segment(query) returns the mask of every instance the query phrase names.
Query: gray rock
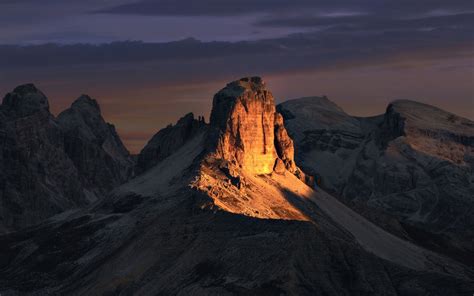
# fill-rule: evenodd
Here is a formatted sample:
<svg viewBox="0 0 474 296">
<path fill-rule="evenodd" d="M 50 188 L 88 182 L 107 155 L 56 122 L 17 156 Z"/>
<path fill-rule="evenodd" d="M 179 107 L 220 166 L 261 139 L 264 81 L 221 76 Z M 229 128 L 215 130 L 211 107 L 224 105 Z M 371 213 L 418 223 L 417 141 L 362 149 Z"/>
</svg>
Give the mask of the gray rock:
<svg viewBox="0 0 474 296">
<path fill-rule="evenodd" d="M 189 113 L 177 121 L 176 125 L 170 125 L 156 133 L 152 138 L 145 146 L 139 154 L 136 169 L 137 174 L 142 173 L 151 168 L 183 146 L 187 142 L 202 131 L 208 129 L 203 117 L 195 119 L 193 113 Z"/>
<path fill-rule="evenodd" d="M 92 208 L 65 212 L 31 228 L 0 236 L 0 293 L 7 295 L 262 295 L 466 295 L 472 293 L 474 274 L 472 268 L 393 236 L 362 217 L 320 189 L 314 191 L 291 173 L 255 175 L 212 158 L 208 147 L 217 145 L 206 141 L 219 140 L 208 136 L 209 129 L 204 128 L 176 145 L 169 144 L 169 134 L 160 136 L 159 146 L 174 147 L 152 167 L 115 189 Z M 241 115 L 263 117 L 261 113 L 253 111 Z M 380 141 L 373 145 L 378 149 L 383 146 Z M 369 159 L 370 153 L 365 151 L 363 159 Z M 259 205 L 260 214 L 253 211 Z M 373 169 L 363 167 L 364 173 Z M 359 144 L 363 152 L 366 145 Z"/>
<path fill-rule="evenodd" d="M 116 131 L 114 126 L 108 123 L 103 119 L 98 102 L 86 95 L 82 95 L 72 104 L 70 108 L 60 113 L 57 119 L 59 125 L 64 135 L 65 151 L 69 157 L 74 163 L 80 175 L 81 181 L 84 187 L 91 191 L 97 196 L 103 195 L 117 186 L 125 182 L 133 176 L 133 171 L 134 163 L 128 151 L 123 144 Z"/>
<path fill-rule="evenodd" d="M 53 215 L 68 209 L 88 204 L 88 197 L 80 182 L 77 169 L 64 151 L 64 138 L 60 128 L 54 118 L 49 112 L 47 98 L 32 85 L 28 84 L 16 88 L 13 92 L 6 95 L 0 108 L 0 225 L 3 230 L 12 230 L 35 224 Z"/>
<path fill-rule="evenodd" d="M 36 224 L 45 219 L 69 209 L 84 207 L 101 198 L 109 191 L 129 179 L 132 175 L 134 164 L 112 125 L 105 122 L 101 116 L 100 109 L 96 101 L 84 96 L 75 101 L 69 109 L 60 114 L 57 120 L 49 111 L 48 98 L 32 84 L 18 86 L 13 92 L 6 95 L 0 109 L 0 232 L 15 230 Z"/>
<path fill-rule="evenodd" d="M 474 122 L 428 105 L 410 101 L 396 101 L 391 104 L 384 115 L 368 118 L 351 117 L 326 99 L 317 98 L 286 101 L 278 107 L 282 114 L 291 114 L 285 122 L 290 135 L 296 139 L 296 163 L 305 170 L 321 176 L 323 187 L 331 191 L 347 204 L 379 225 L 396 234 L 461 261 L 474 263 L 473 228 L 474 191 L 473 172 Z"/>
<path fill-rule="evenodd" d="M 12 114 L 10 115 L 18 118 L 27 116 L 32 115 L 38 112 L 49 112 L 49 104 L 47 99 L 44 94 L 40 91 L 32 84 L 25 84 L 17 87 L 10 93 L 5 96 L 2 103 L 2 107 L 3 111 Z"/>
</svg>

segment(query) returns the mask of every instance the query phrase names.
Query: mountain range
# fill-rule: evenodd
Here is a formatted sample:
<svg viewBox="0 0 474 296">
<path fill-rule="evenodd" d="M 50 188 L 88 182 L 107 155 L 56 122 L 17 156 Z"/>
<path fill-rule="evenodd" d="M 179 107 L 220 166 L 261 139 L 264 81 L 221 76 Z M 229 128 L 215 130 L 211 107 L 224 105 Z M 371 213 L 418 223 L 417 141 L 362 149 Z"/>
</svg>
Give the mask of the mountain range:
<svg viewBox="0 0 474 296">
<path fill-rule="evenodd" d="M 56 117 L 51 114 L 47 97 L 32 84 L 19 86 L 3 98 L 0 113 L 0 295 L 7 295 L 471 295 L 474 290 L 473 206 L 474 202 L 474 122 L 434 107 L 413 101 L 394 101 L 383 115 L 368 118 L 352 117 L 325 97 L 310 97 L 290 100 L 275 106 L 275 99 L 261 77 L 247 77 L 229 83 L 214 96 L 209 122 L 190 113 L 155 134 L 136 157 L 128 152 L 113 126 L 103 119 L 98 102 L 86 95 L 80 96 L 71 106 Z"/>
</svg>

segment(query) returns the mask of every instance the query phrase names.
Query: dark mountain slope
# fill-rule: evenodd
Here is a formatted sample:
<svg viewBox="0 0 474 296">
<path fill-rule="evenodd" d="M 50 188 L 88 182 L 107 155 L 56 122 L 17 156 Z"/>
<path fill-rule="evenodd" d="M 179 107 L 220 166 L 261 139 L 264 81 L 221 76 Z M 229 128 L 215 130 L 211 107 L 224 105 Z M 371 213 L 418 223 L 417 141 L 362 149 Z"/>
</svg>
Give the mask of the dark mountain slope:
<svg viewBox="0 0 474 296">
<path fill-rule="evenodd" d="M 74 163 L 79 172 L 83 184 L 97 195 L 102 195 L 131 178 L 133 173 L 134 163 L 129 154 L 115 130 L 114 126 L 106 122 L 102 117 L 100 107 L 96 100 L 90 98 L 89 96 L 83 95 L 74 102 L 69 109 L 65 110 L 58 116 L 57 120 L 64 134 L 65 142 L 65 151 Z"/>
<path fill-rule="evenodd" d="M 48 98 L 32 84 L 18 86 L 13 92 L 6 95 L 0 109 L 0 232 L 14 230 L 33 225 L 43 220 L 66 210 L 86 206 L 103 197 L 107 192 L 129 179 L 134 165 L 127 151 L 112 126 L 104 121 L 96 101 L 84 96 L 75 101 L 69 110 L 63 111 L 57 120 L 50 112 Z"/>
<path fill-rule="evenodd" d="M 5 294 L 132 295 L 410 295 L 464 295 L 472 292 L 474 276 L 470 268 L 389 234 L 343 205 L 322 190 L 314 190 L 303 182 L 291 167 L 277 168 L 279 157 L 290 153 L 277 153 L 276 146 L 282 146 L 269 131 L 281 134 L 281 128 L 275 129 L 273 98 L 261 79 L 247 78 L 227 85 L 238 90 L 222 102 L 222 91 L 215 98 L 227 107 L 212 109 L 229 111 L 211 116 L 222 120 L 211 121 L 211 127 L 197 133 L 179 148 L 142 174 L 119 187 L 92 209 L 65 213 L 34 228 L 0 237 L 0 292 Z M 253 126 L 244 132 L 244 125 Z"/>
<path fill-rule="evenodd" d="M 297 164 L 306 170 L 322 176 L 322 186 L 339 196 L 341 200 L 379 225 L 402 237 L 407 238 L 434 250 L 445 253 L 462 262 L 474 263 L 473 233 L 474 185 L 473 169 L 474 165 L 474 122 L 431 106 L 411 101 L 394 101 L 383 115 L 371 118 L 356 118 L 348 115 L 326 99 L 317 98 L 286 101 L 278 106 L 279 110 L 287 116 L 286 125 L 290 134 L 296 138 Z"/>
</svg>

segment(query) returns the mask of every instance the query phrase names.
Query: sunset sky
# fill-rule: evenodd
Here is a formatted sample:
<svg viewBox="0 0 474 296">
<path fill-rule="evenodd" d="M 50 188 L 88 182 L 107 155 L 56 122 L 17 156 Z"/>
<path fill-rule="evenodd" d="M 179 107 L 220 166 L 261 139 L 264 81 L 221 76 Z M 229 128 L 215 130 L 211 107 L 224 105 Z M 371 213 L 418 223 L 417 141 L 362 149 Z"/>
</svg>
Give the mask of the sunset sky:
<svg viewBox="0 0 474 296">
<path fill-rule="evenodd" d="M 214 94 L 228 82 L 244 76 L 262 75 L 278 102 L 297 97 L 326 95 L 350 114 L 364 116 L 381 114 L 390 101 L 397 99 L 413 99 L 431 104 L 474 120 L 474 1 L 470 0 L 322 0 L 100 0 L 0 0 L 0 92 L 2 96 L 19 84 L 33 82 L 49 97 L 52 111 L 56 114 L 67 107 L 83 92 L 99 100 L 105 119 L 115 124 L 125 143 L 132 152 L 137 152 L 155 132 L 188 112 L 208 116 Z"/>
</svg>

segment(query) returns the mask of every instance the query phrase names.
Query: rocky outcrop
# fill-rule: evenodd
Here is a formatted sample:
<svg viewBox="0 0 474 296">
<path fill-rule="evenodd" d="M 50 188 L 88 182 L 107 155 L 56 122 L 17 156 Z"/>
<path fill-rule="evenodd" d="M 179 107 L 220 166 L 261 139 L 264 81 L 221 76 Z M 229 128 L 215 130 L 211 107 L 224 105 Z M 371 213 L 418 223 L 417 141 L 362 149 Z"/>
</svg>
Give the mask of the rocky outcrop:
<svg viewBox="0 0 474 296">
<path fill-rule="evenodd" d="M 391 232 L 463 261 L 474 262 L 471 240 L 473 236 L 472 227 L 474 223 L 471 211 L 474 207 L 473 147 L 474 126 L 473 122 L 429 105 L 411 101 L 395 101 L 389 105 L 385 114 L 369 118 L 351 117 L 325 98 L 303 98 L 279 104 L 279 110 L 292 115 L 285 122 L 286 128 L 296 141 L 296 158 L 298 166 L 321 176 L 323 187 L 332 192 L 357 211 Z"/>
<path fill-rule="evenodd" d="M 65 213 L 43 224 L 19 232 L 0 236 L 0 293 L 7 295 L 40 295 L 47 294 L 70 295 L 177 295 L 441 295 L 467 295 L 473 291 L 473 269 L 389 234 L 354 212 L 322 190 L 314 190 L 286 170 L 291 160 L 290 140 L 282 128 L 281 121 L 276 114 L 272 127 L 276 163 L 274 171 L 280 173 L 258 174 L 244 168 L 232 152 L 230 158 L 217 158 L 216 143 L 228 131 L 227 120 L 224 128 L 204 129 L 178 147 L 153 167 L 117 188 L 93 208 Z M 244 145 L 240 153 L 250 153 Z M 245 135 L 245 141 L 251 141 L 250 135 Z M 209 146 L 208 140 L 217 140 Z M 263 139 L 253 139 L 261 144 Z"/>
<path fill-rule="evenodd" d="M 193 113 L 189 113 L 177 121 L 176 125 L 170 125 L 156 133 L 141 151 L 138 157 L 136 169 L 137 174 L 140 174 L 153 167 L 164 159 L 172 154 L 202 131 L 208 128 L 202 116 L 195 120 Z"/>
<path fill-rule="evenodd" d="M 218 137 L 216 147 L 216 157 L 238 166 L 247 172 L 258 175 L 271 173 L 275 170 L 281 174 L 283 167 L 303 180 L 309 179 L 296 166 L 294 162 L 294 153 L 293 142 L 287 133 L 283 123 L 283 117 L 276 110 L 273 95 L 266 89 L 264 81 L 259 77 L 248 77 L 230 83 L 214 96 L 210 125 L 217 131 Z"/>
<path fill-rule="evenodd" d="M 220 129 L 220 135 L 216 150 L 218 157 L 237 164 L 244 168 L 246 171 L 257 174 L 268 174 L 272 172 L 277 156 L 276 150 L 274 144 L 274 126 L 275 110 L 274 99 L 271 93 L 266 90 L 264 82 L 258 77 L 246 78 L 230 83 L 223 89 L 216 94 L 213 101 L 213 106 L 210 121 L 211 126 Z"/>
<path fill-rule="evenodd" d="M 88 194 L 84 191 L 76 168 L 65 152 L 63 133 L 54 118 L 49 112 L 49 105 L 46 96 L 32 84 L 16 87 L 13 92 L 6 95 L 0 108 L 0 227 L 8 231 L 35 224 L 44 219 L 67 209 L 85 205 L 89 203 Z"/>
<path fill-rule="evenodd" d="M 114 126 L 105 122 L 102 117 L 98 103 L 89 97 L 84 95 L 77 99 L 70 108 L 64 111 L 56 119 L 49 111 L 49 105 L 47 97 L 31 83 L 16 88 L 4 97 L 0 111 L 0 231 L 14 230 L 39 223 L 43 220 L 68 209 L 84 207 L 101 198 L 109 191 L 129 179 L 132 175 L 134 163 L 115 130 Z"/>
<path fill-rule="evenodd" d="M 16 87 L 13 92 L 7 94 L 4 98 L 2 104 L 2 111 L 7 114 L 11 117 L 20 118 L 29 116 L 34 115 L 39 113 L 44 114 L 49 114 L 49 103 L 45 95 L 40 91 L 32 84 L 27 84 Z"/>
<path fill-rule="evenodd" d="M 108 123 L 103 119 L 98 102 L 86 95 L 83 95 L 72 103 L 71 107 L 60 114 L 57 119 L 59 125 L 64 135 L 64 148 L 66 153 L 74 163 L 80 175 L 83 186 L 92 192 L 97 196 L 103 195 L 115 187 L 123 183 L 132 177 L 134 164 L 127 149 L 126 149 L 118 135 L 113 125 Z"/>
</svg>

